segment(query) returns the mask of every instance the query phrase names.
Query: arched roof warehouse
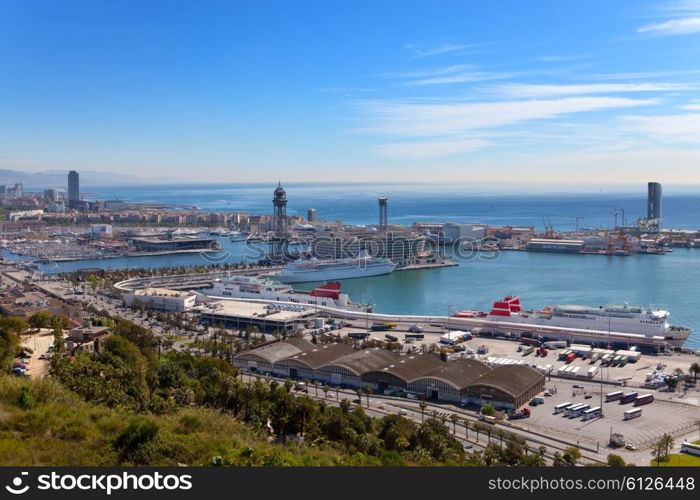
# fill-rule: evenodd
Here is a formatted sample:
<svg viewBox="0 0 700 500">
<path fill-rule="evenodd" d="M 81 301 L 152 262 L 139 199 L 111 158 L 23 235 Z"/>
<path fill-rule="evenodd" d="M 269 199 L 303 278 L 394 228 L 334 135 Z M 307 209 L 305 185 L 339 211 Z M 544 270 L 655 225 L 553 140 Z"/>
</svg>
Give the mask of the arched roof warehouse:
<svg viewBox="0 0 700 500">
<path fill-rule="evenodd" d="M 310 370 L 314 371 L 323 366 L 333 361 L 355 352 L 353 348 L 344 344 L 327 344 L 323 345 L 318 345 L 309 350 L 306 350 L 301 352 L 277 361 L 276 366 L 303 366 Z"/>
<path fill-rule="evenodd" d="M 382 368 L 367 372 L 361 375 L 362 382 L 379 383 L 386 383 L 390 385 L 404 387 L 413 380 L 439 367 L 443 366 L 444 362 L 440 360 L 438 356 L 432 354 L 425 353 L 421 354 L 411 354 L 406 356 L 402 356 L 393 361 L 388 365 Z"/>
<path fill-rule="evenodd" d="M 410 383 L 416 383 L 423 379 L 435 379 L 440 380 L 452 386 L 457 390 L 461 390 L 493 370 L 487 365 L 477 360 L 469 359 L 458 359 L 452 361 L 446 362 L 427 373 L 412 380 Z"/>
<path fill-rule="evenodd" d="M 327 370 L 333 367 L 341 367 L 346 369 L 358 376 L 370 371 L 377 370 L 396 363 L 400 356 L 386 349 L 380 348 L 367 348 L 348 354 L 319 367 L 319 370 Z"/>
<path fill-rule="evenodd" d="M 490 387 L 517 399 L 529 392 L 535 387 L 544 383 L 545 378 L 543 374 L 532 368 L 521 365 L 504 365 L 493 369 L 468 385 L 470 388 L 485 387 Z"/>
<path fill-rule="evenodd" d="M 287 358 L 314 349 L 315 345 L 299 337 L 296 337 L 272 343 L 236 354 L 233 359 L 243 359 L 248 360 L 256 358 L 271 365 L 282 359 Z"/>
</svg>

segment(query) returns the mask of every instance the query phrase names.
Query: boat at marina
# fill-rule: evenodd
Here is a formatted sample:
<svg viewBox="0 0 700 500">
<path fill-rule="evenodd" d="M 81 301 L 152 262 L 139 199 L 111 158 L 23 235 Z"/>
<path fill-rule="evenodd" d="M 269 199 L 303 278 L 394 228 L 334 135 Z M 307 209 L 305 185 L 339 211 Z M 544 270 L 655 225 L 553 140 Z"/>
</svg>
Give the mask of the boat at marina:
<svg viewBox="0 0 700 500">
<path fill-rule="evenodd" d="M 670 324 L 668 320 L 670 312 L 662 309 L 648 308 L 626 304 L 620 305 L 591 306 L 581 305 L 562 305 L 548 306 L 536 311 L 522 309 L 519 297 L 507 296 L 505 298 L 494 302 L 490 312 L 472 311 L 456 312 L 455 317 L 466 318 L 481 318 L 489 321 L 507 324 L 528 324 L 534 327 L 556 327 L 571 330 L 576 339 L 588 341 L 604 342 L 608 336 L 610 341 L 624 341 L 634 343 L 633 336 L 652 337 L 662 339 L 674 346 L 682 346 L 692 331 L 688 328 Z"/>
<path fill-rule="evenodd" d="M 341 293 L 341 284 L 336 282 L 323 285 L 315 288 L 310 292 L 302 292 L 294 291 L 290 285 L 281 283 L 265 278 L 242 276 L 233 276 L 229 278 L 217 280 L 208 295 L 230 298 L 241 298 L 288 302 L 366 311 L 371 311 L 371 305 L 353 303 L 347 294 Z"/>
<path fill-rule="evenodd" d="M 279 273 L 267 275 L 267 277 L 283 283 L 319 282 L 368 277 L 389 274 L 395 269 L 396 265 L 388 259 L 370 257 L 369 256 L 351 259 L 343 259 L 321 260 L 317 259 L 299 260 L 291 262 Z"/>
<path fill-rule="evenodd" d="M 231 231 L 229 234 L 230 241 L 234 242 L 239 241 L 246 241 L 246 240 L 248 236 L 247 234 L 240 231 Z"/>
</svg>

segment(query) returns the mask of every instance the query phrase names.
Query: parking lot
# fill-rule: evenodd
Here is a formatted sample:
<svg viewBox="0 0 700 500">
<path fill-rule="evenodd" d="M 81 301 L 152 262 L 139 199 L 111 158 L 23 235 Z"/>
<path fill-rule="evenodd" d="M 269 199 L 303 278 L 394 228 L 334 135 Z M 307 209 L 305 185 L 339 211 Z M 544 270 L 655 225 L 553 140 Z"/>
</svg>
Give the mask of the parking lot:
<svg viewBox="0 0 700 500">
<path fill-rule="evenodd" d="M 698 427 L 695 423 L 700 415 L 700 410 L 696 406 L 656 399 L 653 403 L 642 406 L 642 416 L 631 420 L 623 420 L 624 411 L 634 408 L 632 403 L 622 405 L 617 401 L 602 404 L 603 417 L 585 421 L 580 418 L 566 418 L 563 413 L 553 414 L 554 408 L 557 404 L 567 402 L 588 404 L 592 407 L 601 406 L 601 396 L 600 385 L 596 383 L 554 379 L 546 384 L 548 388 L 556 387 L 557 391 L 553 396 L 544 398 L 545 404 L 530 408 L 531 418 L 512 422 L 517 426 L 594 447 L 598 444 L 602 448 L 608 444 L 611 433 L 622 433 L 626 441 L 641 449 L 649 446 L 665 432 L 680 436 Z M 603 402 L 605 394 L 623 389 L 604 384 L 603 389 Z M 582 389 L 573 389 L 574 385 L 582 386 Z M 657 397 L 657 391 L 647 391 Z M 590 399 L 585 399 L 586 394 L 593 395 Z M 640 394 L 646 393 L 635 389 Z"/>
</svg>

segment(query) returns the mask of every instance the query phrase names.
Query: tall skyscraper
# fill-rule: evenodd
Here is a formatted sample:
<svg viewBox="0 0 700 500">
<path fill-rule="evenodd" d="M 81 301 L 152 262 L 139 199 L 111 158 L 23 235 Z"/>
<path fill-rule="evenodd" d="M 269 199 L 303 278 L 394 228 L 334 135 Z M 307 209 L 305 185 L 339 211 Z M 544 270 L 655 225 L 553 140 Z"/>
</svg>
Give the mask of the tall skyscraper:
<svg viewBox="0 0 700 500">
<path fill-rule="evenodd" d="M 388 198 L 384 197 L 378 198 L 379 210 L 379 230 L 384 232 L 387 228 L 387 216 L 388 202 Z"/>
<path fill-rule="evenodd" d="M 71 170 L 68 174 L 68 199 L 70 203 L 80 201 L 79 179 L 79 175 L 77 171 Z"/>
<path fill-rule="evenodd" d="M 316 222 L 317 220 L 317 216 L 316 209 L 314 208 L 309 208 L 307 214 L 307 218 L 308 222 Z"/>
<path fill-rule="evenodd" d="M 648 196 L 647 219 L 662 219 L 662 187 L 660 183 L 656 182 L 648 182 Z"/>
</svg>

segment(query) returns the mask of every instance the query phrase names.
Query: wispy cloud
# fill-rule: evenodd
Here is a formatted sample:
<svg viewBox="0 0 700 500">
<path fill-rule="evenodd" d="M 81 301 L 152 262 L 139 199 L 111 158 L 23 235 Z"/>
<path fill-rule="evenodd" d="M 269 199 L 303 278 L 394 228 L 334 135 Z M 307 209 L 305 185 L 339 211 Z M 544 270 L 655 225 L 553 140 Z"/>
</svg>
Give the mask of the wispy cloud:
<svg viewBox="0 0 700 500">
<path fill-rule="evenodd" d="M 413 54 L 411 58 L 415 59 L 440 55 L 451 53 L 464 53 L 466 52 L 475 53 L 479 52 L 487 43 L 462 44 L 448 43 L 443 43 L 442 45 L 427 48 L 418 46 L 415 44 L 405 44 L 404 48 L 411 50 Z"/>
<path fill-rule="evenodd" d="M 690 143 L 697 144 L 700 140 L 700 113 L 688 113 L 684 114 L 645 116 L 627 116 L 623 118 L 628 124 L 628 128 L 634 131 L 643 133 L 654 139 L 669 143 Z"/>
<path fill-rule="evenodd" d="M 533 120 L 541 120 L 567 114 L 643 106 L 655 104 L 657 100 L 649 99 L 644 100 L 610 97 L 571 97 L 560 99 L 536 99 L 524 101 L 511 101 L 468 103 L 455 102 L 434 104 L 388 101 L 367 101 L 361 104 L 362 111 L 369 117 L 371 124 L 359 130 L 363 132 L 401 136 L 448 136 L 463 135 L 472 131 L 506 126 Z"/>
<path fill-rule="evenodd" d="M 550 55 L 540 56 L 532 58 L 533 61 L 540 62 L 564 62 L 577 60 L 590 59 L 592 56 L 584 54 L 580 54 L 578 55 Z"/>
<path fill-rule="evenodd" d="M 526 84 L 502 84 L 493 86 L 489 91 L 511 98 L 532 98 L 553 97 L 569 95 L 581 95 L 642 92 L 687 91 L 700 89 L 697 85 L 678 83 L 611 83 L 599 84 L 552 85 Z"/>
<path fill-rule="evenodd" d="M 661 16 L 668 17 L 673 17 L 673 19 L 641 26 L 636 30 L 640 33 L 647 33 L 661 36 L 682 35 L 700 33 L 700 1 L 696 0 L 678 0 L 668 3 L 660 7 L 659 11 Z"/>
<path fill-rule="evenodd" d="M 700 70 L 667 70 L 663 71 L 635 72 L 606 73 L 592 74 L 585 75 L 585 78 L 591 79 L 608 80 L 627 80 L 642 79 L 661 78 L 694 75 L 700 74 Z"/>
<path fill-rule="evenodd" d="M 689 17 L 687 18 L 675 19 L 659 23 L 651 24 L 640 27 L 637 31 L 641 33 L 650 33 L 662 35 L 680 35 L 691 34 L 700 32 L 700 17 Z"/>
<path fill-rule="evenodd" d="M 449 140 L 437 141 L 415 142 L 393 143 L 380 145 L 375 147 L 374 151 L 382 156 L 399 159 L 411 159 L 415 160 L 436 158 L 450 156 L 477 150 L 487 146 L 492 142 L 482 139 L 464 139 L 462 140 Z"/>
<path fill-rule="evenodd" d="M 380 75 L 385 78 L 401 79 L 406 80 L 402 84 L 408 86 L 422 86 L 461 83 L 469 83 L 509 78 L 515 75 L 512 73 L 504 73 L 485 71 L 473 65 L 458 64 L 436 68 L 401 72 L 387 72 Z"/>
</svg>

